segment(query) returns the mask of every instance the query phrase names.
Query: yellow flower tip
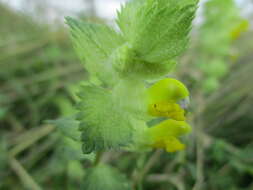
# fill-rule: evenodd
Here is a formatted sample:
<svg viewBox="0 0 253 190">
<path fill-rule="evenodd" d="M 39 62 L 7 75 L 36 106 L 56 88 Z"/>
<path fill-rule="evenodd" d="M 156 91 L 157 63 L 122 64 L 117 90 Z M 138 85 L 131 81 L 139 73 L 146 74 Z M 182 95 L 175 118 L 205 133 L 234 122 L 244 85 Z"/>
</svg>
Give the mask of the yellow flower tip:
<svg viewBox="0 0 253 190">
<path fill-rule="evenodd" d="M 247 31 L 249 27 L 249 22 L 247 20 L 243 20 L 239 25 L 232 30 L 230 35 L 231 35 L 232 40 L 234 40 L 238 39 L 241 35 L 242 33 Z"/>
<path fill-rule="evenodd" d="M 183 150 L 185 149 L 185 145 L 180 142 L 176 137 L 171 136 L 169 137 L 165 140 L 163 140 L 156 142 L 152 145 L 151 146 L 155 148 L 163 148 L 168 152 L 174 152 L 178 151 Z"/>
<path fill-rule="evenodd" d="M 185 121 L 185 112 L 178 104 L 171 102 L 159 102 L 161 103 L 150 104 L 148 107 L 148 112 L 151 116 L 164 117 L 168 117 L 172 119 L 174 119 L 180 121 Z"/>
<path fill-rule="evenodd" d="M 180 142 L 177 138 L 173 137 L 169 138 L 166 142 L 166 151 L 169 152 L 173 152 L 180 151 L 185 149 L 185 145 Z"/>
<path fill-rule="evenodd" d="M 146 134 L 148 138 L 148 145 L 155 148 L 164 148 L 168 152 L 173 152 L 185 149 L 185 145 L 181 143 L 178 139 L 178 137 L 187 133 L 191 131 L 191 127 L 185 121 L 185 112 L 184 108 L 186 108 L 189 101 L 189 92 L 187 88 L 179 81 L 175 79 L 170 78 L 166 78 L 157 82 L 148 89 L 148 104 L 147 108 L 149 115 L 159 117 L 166 117 L 171 119 L 163 121 L 155 126 L 148 129 Z"/>
<path fill-rule="evenodd" d="M 153 104 L 159 102 L 165 102 L 172 101 L 177 102 L 188 97 L 189 97 L 189 92 L 187 88 L 186 88 L 184 84 L 177 80 L 172 78 L 166 78 L 157 82 L 148 89 L 148 92 L 149 104 Z"/>
</svg>

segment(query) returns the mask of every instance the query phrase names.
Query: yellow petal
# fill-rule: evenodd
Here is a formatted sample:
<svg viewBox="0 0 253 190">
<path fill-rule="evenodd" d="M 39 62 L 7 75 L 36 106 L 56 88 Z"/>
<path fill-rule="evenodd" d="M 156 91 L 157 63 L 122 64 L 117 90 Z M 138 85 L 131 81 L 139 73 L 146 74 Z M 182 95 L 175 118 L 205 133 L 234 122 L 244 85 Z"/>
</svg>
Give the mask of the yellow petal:
<svg viewBox="0 0 253 190">
<path fill-rule="evenodd" d="M 191 126 L 184 121 L 177 121 L 172 119 L 168 119 L 168 120 L 163 121 L 155 126 L 148 129 L 149 134 L 155 141 L 159 141 L 161 139 L 165 139 L 169 136 L 173 136 L 177 137 L 185 134 L 190 132 L 191 130 Z"/>
<path fill-rule="evenodd" d="M 178 138 L 178 137 L 187 133 L 191 131 L 191 128 L 186 122 L 182 121 L 178 121 L 170 119 L 162 122 L 155 126 L 148 129 L 147 130 L 146 134 L 148 138 L 147 139 L 147 144 L 152 147 L 155 148 L 162 148 L 166 149 L 167 152 L 174 152 L 179 150 L 183 150 L 186 146 L 180 142 Z"/>
<path fill-rule="evenodd" d="M 160 140 L 151 145 L 154 148 L 163 148 L 168 152 L 174 152 L 178 151 L 183 150 L 185 149 L 185 145 L 180 142 L 177 138 L 172 136 L 168 136 L 166 139 Z"/>
<path fill-rule="evenodd" d="M 174 119 L 180 121 L 184 121 L 185 119 L 185 113 L 183 109 L 177 104 L 172 102 L 159 102 L 161 103 L 150 104 L 148 107 L 148 113 L 153 116 L 164 117 L 168 117 L 172 119 Z"/>
<path fill-rule="evenodd" d="M 173 137 L 169 137 L 165 142 L 166 146 L 165 148 L 167 152 L 174 152 L 178 151 L 183 150 L 185 149 L 185 145 L 180 142 L 177 138 Z"/>
</svg>

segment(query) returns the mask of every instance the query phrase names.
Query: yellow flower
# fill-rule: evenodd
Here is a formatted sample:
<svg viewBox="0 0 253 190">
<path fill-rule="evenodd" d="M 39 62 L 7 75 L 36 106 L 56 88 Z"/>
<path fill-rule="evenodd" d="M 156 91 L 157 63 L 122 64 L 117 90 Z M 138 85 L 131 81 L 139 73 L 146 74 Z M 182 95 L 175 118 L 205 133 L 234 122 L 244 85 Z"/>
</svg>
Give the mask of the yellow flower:
<svg viewBox="0 0 253 190">
<path fill-rule="evenodd" d="M 247 20 L 243 20 L 241 23 L 232 30 L 230 35 L 231 35 L 232 40 L 234 40 L 238 39 L 241 35 L 242 33 L 247 31 L 249 27 L 249 22 Z"/>
<path fill-rule="evenodd" d="M 185 122 L 185 111 L 184 109 L 189 98 L 189 92 L 187 88 L 179 81 L 175 79 L 170 78 L 166 78 L 157 82 L 148 89 L 148 105 L 147 109 L 149 115 L 157 117 L 164 117 L 169 119 L 163 121 L 156 125 L 147 129 L 145 133 L 146 139 L 146 144 L 154 148 L 164 148 L 168 152 L 173 152 L 185 149 L 185 145 L 180 142 L 179 137 L 191 131 L 191 127 Z"/>
<path fill-rule="evenodd" d="M 184 85 L 184 84 L 179 81 L 175 79 L 170 78 L 166 78 L 157 82 L 148 89 L 148 113 L 153 116 L 160 117 L 168 117 L 176 120 L 183 121 L 185 120 L 185 113 L 184 108 L 179 105 L 179 103 L 183 101 L 188 99 L 189 95 L 189 91 L 188 90 Z"/>
<path fill-rule="evenodd" d="M 185 145 L 181 143 L 179 139 L 177 138 L 191 131 L 191 127 L 186 122 L 182 121 L 178 121 L 170 119 L 164 121 L 153 127 L 147 129 L 146 134 L 148 138 L 148 145 L 155 148 L 163 148 L 168 152 L 173 152 L 181 150 L 185 149 Z"/>
</svg>

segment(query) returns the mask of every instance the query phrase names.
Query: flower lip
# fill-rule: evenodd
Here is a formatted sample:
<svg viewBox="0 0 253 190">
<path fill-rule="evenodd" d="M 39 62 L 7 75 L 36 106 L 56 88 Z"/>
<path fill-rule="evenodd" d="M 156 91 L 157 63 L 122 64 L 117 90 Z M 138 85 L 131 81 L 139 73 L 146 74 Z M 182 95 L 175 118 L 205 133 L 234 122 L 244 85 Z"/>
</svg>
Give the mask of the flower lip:
<svg viewBox="0 0 253 190">
<path fill-rule="evenodd" d="M 172 119 L 168 119 L 163 121 L 162 121 L 154 126 L 151 127 L 147 129 L 147 133 L 145 134 L 149 137 L 148 144 L 150 146 L 156 148 L 163 148 L 168 152 L 173 152 L 185 149 L 185 145 L 180 141 L 180 137 L 190 132 L 191 132 L 191 126 L 187 123 L 184 121 L 177 121 Z"/>
<path fill-rule="evenodd" d="M 181 108 L 180 105 L 172 101 L 173 102 L 158 102 L 154 104 L 149 105 L 148 109 L 148 113 L 152 116 L 160 117 L 164 117 L 171 118 L 176 120 L 183 121 L 187 118 L 185 118 L 185 113 L 184 109 Z"/>
</svg>

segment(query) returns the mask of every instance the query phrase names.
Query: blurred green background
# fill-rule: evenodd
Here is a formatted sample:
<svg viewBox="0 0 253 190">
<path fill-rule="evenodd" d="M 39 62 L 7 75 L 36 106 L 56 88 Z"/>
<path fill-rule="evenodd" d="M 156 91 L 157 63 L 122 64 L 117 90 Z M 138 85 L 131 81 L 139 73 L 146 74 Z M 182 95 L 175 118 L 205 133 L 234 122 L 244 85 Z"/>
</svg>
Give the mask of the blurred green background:
<svg viewBox="0 0 253 190">
<path fill-rule="evenodd" d="M 75 111 L 73 107 L 80 82 L 88 78 L 85 70 L 76 56 L 70 41 L 67 28 L 64 24 L 64 16 L 72 16 L 96 22 L 102 22 L 114 25 L 112 21 L 118 8 L 123 1 L 115 0 L 107 1 L 91 0 L 69 1 L 17 0 L 1 1 L 0 2 L 0 190 L 46 189 L 51 190 L 70 190 L 81 189 L 85 175 L 95 155 L 82 155 L 79 142 L 67 138 L 64 134 L 74 133 L 68 121 L 60 118 L 73 115 Z M 133 182 L 137 171 L 143 171 L 143 190 L 249 190 L 253 189 L 253 56 L 253 2 L 249 0 L 239 0 L 235 2 L 231 0 L 210 0 L 201 1 L 199 11 L 196 17 L 191 35 L 188 51 L 180 58 L 178 66 L 172 76 L 182 80 L 189 88 L 191 92 L 191 105 L 189 109 L 189 118 L 194 129 L 192 134 L 186 139 L 188 146 L 186 151 L 173 154 L 158 151 L 147 153 L 130 153 L 123 151 L 110 151 L 105 153 L 102 160 L 116 167 Z M 57 119 L 65 129 L 57 130 L 57 125 L 45 121 Z"/>
</svg>

